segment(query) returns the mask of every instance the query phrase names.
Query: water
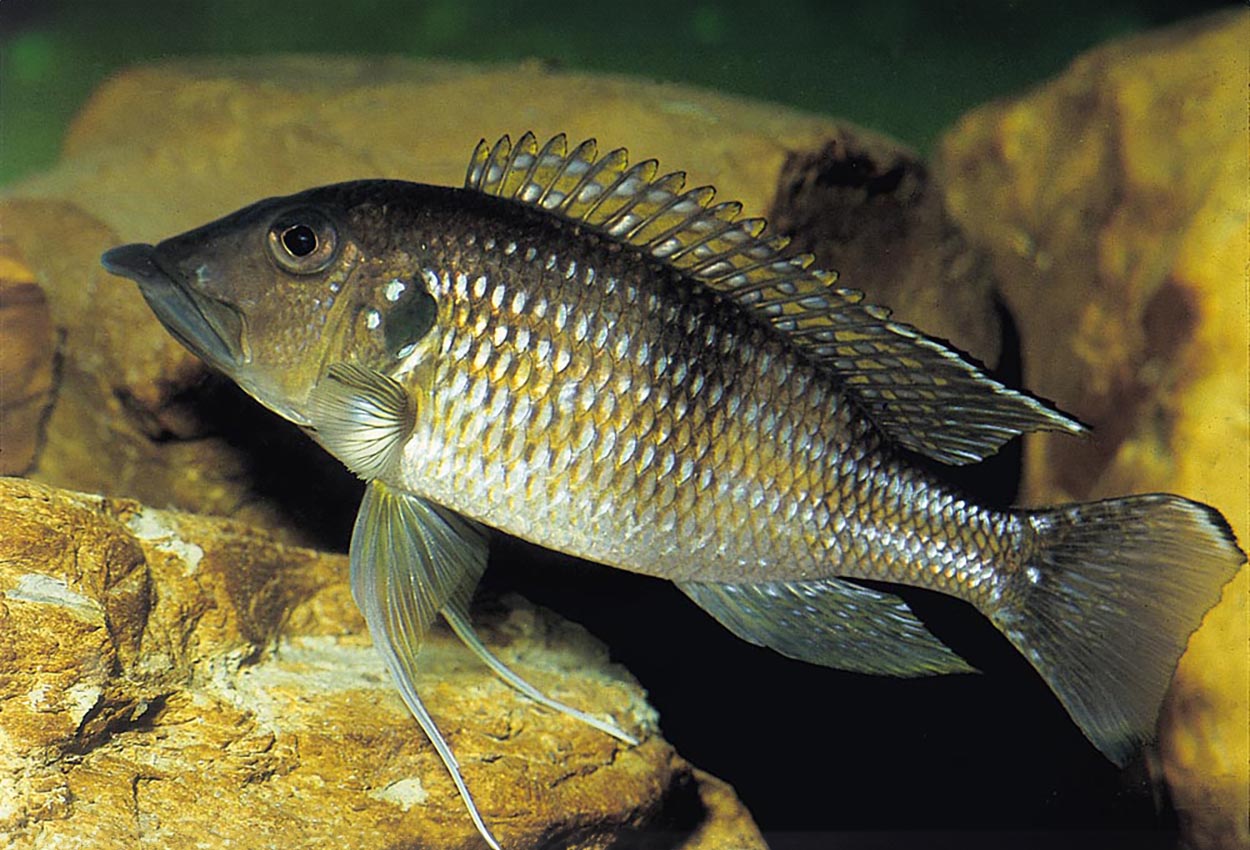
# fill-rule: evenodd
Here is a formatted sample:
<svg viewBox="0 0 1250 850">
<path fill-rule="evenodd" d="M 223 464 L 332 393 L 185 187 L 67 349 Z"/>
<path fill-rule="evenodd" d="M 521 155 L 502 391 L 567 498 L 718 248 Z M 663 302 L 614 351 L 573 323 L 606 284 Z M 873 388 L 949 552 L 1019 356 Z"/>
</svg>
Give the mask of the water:
<svg viewBox="0 0 1250 850">
<path fill-rule="evenodd" d="M 1078 52 L 1107 39 L 1229 3 L 1168 1 L 1103 3 L 970 1 L 938 4 L 881 0 L 675 4 L 656 0 L 583 6 L 571 20 L 564 5 L 474 0 L 327 2 L 320 0 L 206 0 L 173 4 L 132 0 L 3 0 L 0 9 L 0 185 L 51 165 L 68 121 L 96 85 L 121 66 L 191 54 L 264 54 L 282 52 L 388 53 L 479 61 L 514 61 L 535 56 L 568 67 L 692 83 L 850 119 L 926 150 L 960 114 L 982 101 L 1019 92 L 1060 71 Z M 1164 841 L 1174 826 L 1170 813 L 1157 814 L 1139 773 L 1120 774 L 1085 742 L 1032 671 L 988 623 L 956 603 L 923 596 L 916 604 L 941 627 L 937 632 L 990 675 L 909 682 L 856 676 L 793 662 L 735 639 L 667 584 L 578 563 L 514 542 L 495 547 L 486 592 L 516 591 L 588 625 L 645 684 L 662 715 L 665 734 L 691 762 L 731 782 L 778 848 L 799 830 L 959 829 L 1144 830 Z"/>
</svg>

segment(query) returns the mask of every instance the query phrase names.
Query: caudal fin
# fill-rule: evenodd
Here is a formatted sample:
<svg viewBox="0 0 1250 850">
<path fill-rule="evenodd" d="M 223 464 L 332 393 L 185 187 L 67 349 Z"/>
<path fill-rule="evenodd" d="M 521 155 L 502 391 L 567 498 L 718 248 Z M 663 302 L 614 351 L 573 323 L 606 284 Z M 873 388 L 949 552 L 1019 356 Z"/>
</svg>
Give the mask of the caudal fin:
<svg viewBox="0 0 1250 850">
<path fill-rule="evenodd" d="M 1041 674 L 1087 737 L 1111 760 L 1122 766 L 1142 743 L 1152 738 L 1162 699 L 1189 637 L 1219 597 L 1220 589 L 1246 560 L 1223 516 L 1209 507 L 1172 495 L 1149 495 L 1026 513 L 1023 568 L 990 617 Z"/>
</svg>

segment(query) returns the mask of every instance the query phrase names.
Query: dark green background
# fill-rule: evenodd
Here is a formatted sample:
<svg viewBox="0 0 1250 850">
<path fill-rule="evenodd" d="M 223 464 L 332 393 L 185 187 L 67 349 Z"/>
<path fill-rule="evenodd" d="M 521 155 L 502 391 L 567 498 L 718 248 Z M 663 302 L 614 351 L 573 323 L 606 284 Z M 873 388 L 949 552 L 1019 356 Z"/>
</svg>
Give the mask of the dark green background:
<svg viewBox="0 0 1250 850">
<path fill-rule="evenodd" d="M 1231 3 L 1206 0 L 1121 0 L 1115 2 L 966 0 L 922 3 L 897 0 L 718 2 L 541 3 L 530 0 L 199 0 L 190 2 L 138 0 L 0 0 L 0 184 L 52 163 L 67 122 L 95 85 L 123 65 L 187 54 L 256 54 L 293 51 L 383 53 L 488 61 L 541 57 L 578 69 L 605 70 L 686 82 L 786 103 L 879 128 L 925 150 L 962 111 L 987 99 L 1016 92 L 1059 71 L 1076 53 L 1102 40 Z"/>
</svg>

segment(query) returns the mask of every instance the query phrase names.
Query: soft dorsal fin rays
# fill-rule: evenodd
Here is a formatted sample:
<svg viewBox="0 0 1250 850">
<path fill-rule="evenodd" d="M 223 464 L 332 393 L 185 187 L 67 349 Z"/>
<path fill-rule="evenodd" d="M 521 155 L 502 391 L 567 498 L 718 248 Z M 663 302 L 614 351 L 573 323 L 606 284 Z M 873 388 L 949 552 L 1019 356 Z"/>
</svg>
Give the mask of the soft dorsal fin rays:
<svg viewBox="0 0 1250 850">
<path fill-rule="evenodd" d="M 622 148 L 598 157 L 593 139 L 580 143 L 569 153 L 564 135 L 554 137 L 539 149 L 534 134 L 526 133 L 514 146 L 506 135 L 491 146 L 484 139 L 475 149 L 466 174 L 465 188 L 526 204 L 634 246 L 750 308 L 839 381 L 840 385 L 887 434 L 908 448 L 945 463 L 962 464 L 981 460 L 1017 434 L 1037 430 L 1084 431 L 1082 425 L 1039 400 L 994 381 L 954 349 L 906 324 L 889 320 L 889 310 L 864 303 L 861 292 L 835 287 L 836 274 L 810 268 L 811 256 L 783 257 L 786 239 L 764 237 L 762 219 L 736 219 L 742 208 L 737 202 L 713 204 L 715 190 L 705 186 L 683 191 L 684 173 L 655 177 L 659 166 L 649 159 L 631 167 Z"/>
<path fill-rule="evenodd" d="M 788 657 L 833 668 L 878 675 L 913 676 L 974 672 L 973 668 L 930 633 L 900 597 L 832 578 L 806 582 L 777 582 L 753 584 L 723 584 L 679 581 L 678 587 L 729 630 L 750 643 L 768 647 Z"/>
</svg>

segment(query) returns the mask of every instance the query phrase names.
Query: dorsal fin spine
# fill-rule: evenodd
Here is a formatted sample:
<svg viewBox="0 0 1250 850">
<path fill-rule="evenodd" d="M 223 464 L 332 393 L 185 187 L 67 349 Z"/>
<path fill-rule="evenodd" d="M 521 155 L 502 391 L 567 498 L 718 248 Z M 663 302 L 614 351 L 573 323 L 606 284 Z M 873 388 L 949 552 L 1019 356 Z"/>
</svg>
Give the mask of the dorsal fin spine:
<svg viewBox="0 0 1250 850">
<path fill-rule="evenodd" d="M 537 141 L 532 132 L 526 132 L 518 142 L 513 151 L 509 169 L 513 168 L 512 163 L 518 163 L 528 158 L 529 162 L 528 167 L 521 176 L 513 193 L 515 197 L 528 203 L 533 203 L 535 199 L 522 197 L 523 193 L 531 186 L 531 179 L 538 168 L 542 158 L 536 153 L 537 147 Z"/>
<path fill-rule="evenodd" d="M 781 306 L 796 305 L 803 306 L 802 302 L 811 298 L 809 293 L 798 292 L 783 294 L 777 297 L 769 298 L 759 302 L 761 306 L 766 304 Z M 814 319 L 830 313 L 826 310 L 822 313 L 805 306 L 801 315 L 805 318 Z M 790 282 L 792 278 L 783 282 Z"/>
<path fill-rule="evenodd" d="M 483 180 L 488 183 L 495 183 L 497 179 L 501 182 L 504 175 L 503 166 L 499 161 L 500 156 L 507 157 L 511 150 L 511 141 L 509 135 L 504 135 L 496 142 L 487 159 Z M 499 173 L 499 178 L 493 175 L 497 169 Z"/>
<path fill-rule="evenodd" d="M 547 200 L 553 190 L 560 182 L 566 172 L 574 164 L 574 159 L 566 156 L 567 148 L 567 137 L 562 133 L 551 138 L 543 147 L 539 154 L 538 159 L 540 161 L 553 156 L 557 157 L 561 162 L 551 181 L 543 188 L 539 196 L 534 202 L 540 207 L 547 208 Z"/>
<path fill-rule="evenodd" d="M 711 282 L 731 285 L 736 296 L 752 299 L 751 303 L 759 303 L 759 294 L 770 288 L 779 288 L 792 278 L 802 276 L 804 269 L 792 269 L 788 261 L 778 261 L 772 259 L 735 269 L 731 273 L 711 278 Z M 767 269 L 778 276 L 753 281 L 749 280 L 750 273 Z M 741 278 L 741 282 L 734 279 Z"/>
<path fill-rule="evenodd" d="M 784 257 L 789 238 L 766 235 L 763 219 L 737 219 L 742 207 L 734 202 L 712 206 L 715 190 L 704 185 L 683 193 L 685 174 L 678 171 L 655 179 L 658 164 L 651 159 L 630 167 L 626 151 L 619 147 L 596 159 L 593 139 L 581 142 L 569 156 L 565 138 L 555 137 L 539 150 L 532 133 L 526 133 L 514 148 L 506 135 L 488 149 L 484 139 L 475 149 L 466 177 L 466 188 L 523 203 L 619 241 L 723 295 L 787 338 L 801 355 L 836 380 L 843 391 L 889 435 L 907 447 L 946 463 L 964 463 L 993 453 L 1010 435 L 1040 429 L 1083 432 L 1081 424 L 1029 396 L 1004 387 L 949 347 L 904 324 L 889 320 L 890 311 L 864 302 L 859 291 L 834 286 L 837 274 L 813 268 L 811 256 Z"/>
<path fill-rule="evenodd" d="M 667 256 L 670 261 L 676 263 L 684 259 L 689 255 L 713 240 L 728 236 L 730 232 L 740 228 L 741 222 L 734 221 L 731 217 L 728 221 L 724 221 L 720 227 L 710 229 L 709 233 L 687 246 L 682 246 Z"/>
<path fill-rule="evenodd" d="M 600 175 L 606 172 L 610 173 L 614 164 L 614 157 L 624 157 L 625 153 L 623 149 L 617 149 L 594 160 L 589 166 L 587 172 L 576 193 L 571 194 L 569 204 L 588 203 L 599 200 L 608 195 L 611 189 L 616 184 L 599 185 L 597 181 Z M 591 208 L 598 206 L 596 201 Z"/>
<path fill-rule="evenodd" d="M 660 216 L 676 211 L 679 206 L 688 202 L 693 194 L 700 190 L 696 189 L 675 196 L 655 210 L 651 216 L 644 218 L 626 235 L 630 241 L 642 242 L 642 234 L 647 227 L 659 220 Z M 688 217 L 678 219 L 677 223 L 670 226 L 660 233 L 658 237 L 648 237 L 643 244 L 649 246 L 659 240 L 677 233 L 688 225 Z"/>
<path fill-rule="evenodd" d="M 598 225 L 614 237 L 629 242 L 628 233 L 635 225 L 628 222 L 628 217 L 633 209 L 648 200 L 647 192 L 639 191 L 629 191 L 621 205 L 614 210 Z M 651 192 L 660 189 L 673 193 L 680 192 L 685 183 L 685 174 L 681 172 L 673 172 L 650 182 Z M 616 189 L 611 194 L 615 197 L 621 195 L 627 188 L 628 178 L 618 182 Z M 645 223 L 647 217 L 639 217 L 639 224 Z M 592 221 L 588 213 L 584 218 L 588 223 Z M 630 175 L 634 169 L 630 169 L 625 175 Z"/>
<path fill-rule="evenodd" d="M 595 168 L 590 178 L 582 187 L 574 203 L 584 202 L 581 196 L 593 187 L 599 194 L 590 196 L 593 200 L 587 210 L 578 217 L 585 224 L 604 204 L 613 197 L 620 186 L 633 172 L 648 169 L 658 169 L 658 163 L 654 160 L 646 160 L 628 169 L 624 167 L 627 157 L 626 151 L 619 148 L 610 152 L 597 161 L 598 168 Z M 596 184 L 599 176 L 602 172 L 619 167 L 617 175 L 611 182 L 603 186 Z"/>
<path fill-rule="evenodd" d="M 526 132 L 514 147 L 508 167 L 508 173 L 519 175 L 511 185 L 505 183 L 505 187 L 511 196 L 526 203 L 533 203 L 532 198 L 522 197 L 531 186 L 530 179 L 539 165 L 539 159 L 537 155 L 537 140 L 532 132 Z"/>
<path fill-rule="evenodd" d="M 489 150 L 485 139 L 481 139 L 473 150 L 473 156 L 469 157 L 469 166 L 464 173 L 464 185 L 471 189 L 481 190 L 483 170 Z"/>
<path fill-rule="evenodd" d="M 661 216 L 671 213 L 681 216 L 676 223 L 667 228 L 657 237 L 648 236 L 643 244 L 648 247 L 656 242 L 690 227 L 692 218 L 698 213 L 704 211 L 706 201 L 715 195 L 715 190 L 708 186 L 694 188 L 674 197 L 642 220 L 626 237 L 631 241 L 641 242 L 646 228 L 659 221 Z M 696 208 L 688 212 L 679 208 L 689 204 Z"/>
<path fill-rule="evenodd" d="M 568 189 L 558 203 L 553 205 L 544 203 L 544 208 L 557 214 L 564 213 L 575 200 L 586 184 L 594 176 L 597 151 L 597 145 L 594 139 L 587 139 L 577 145 L 571 153 L 567 155 L 565 162 L 548 189 L 553 189 L 566 174 L 576 175 L 581 172 L 576 183 Z M 545 193 L 544 202 L 549 198 L 549 194 Z"/>
<path fill-rule="evenodd" d="M 738 243 L 730 250 L 711 254 L 699 259 L 697 263 L 687 268 L 687 272 L 702 279 L 715 279 L 710 270 L 719 264 L 726 264 L 732 271 L 736 268 L 729 261 L 738 257 L 749 256 L 752 249 L 756 247 L 755 240 L 759 231 L 754 233 L 745 227 L 740 228 L 741 238 L 733 234 L 732 229 L 725 234 L 726 238 Z M 763 222 L 760 218 L 737 223 L 744 225 L 748 222 Z M 758 230 L 764 229 L 762 223 Z"/>
</svg>

